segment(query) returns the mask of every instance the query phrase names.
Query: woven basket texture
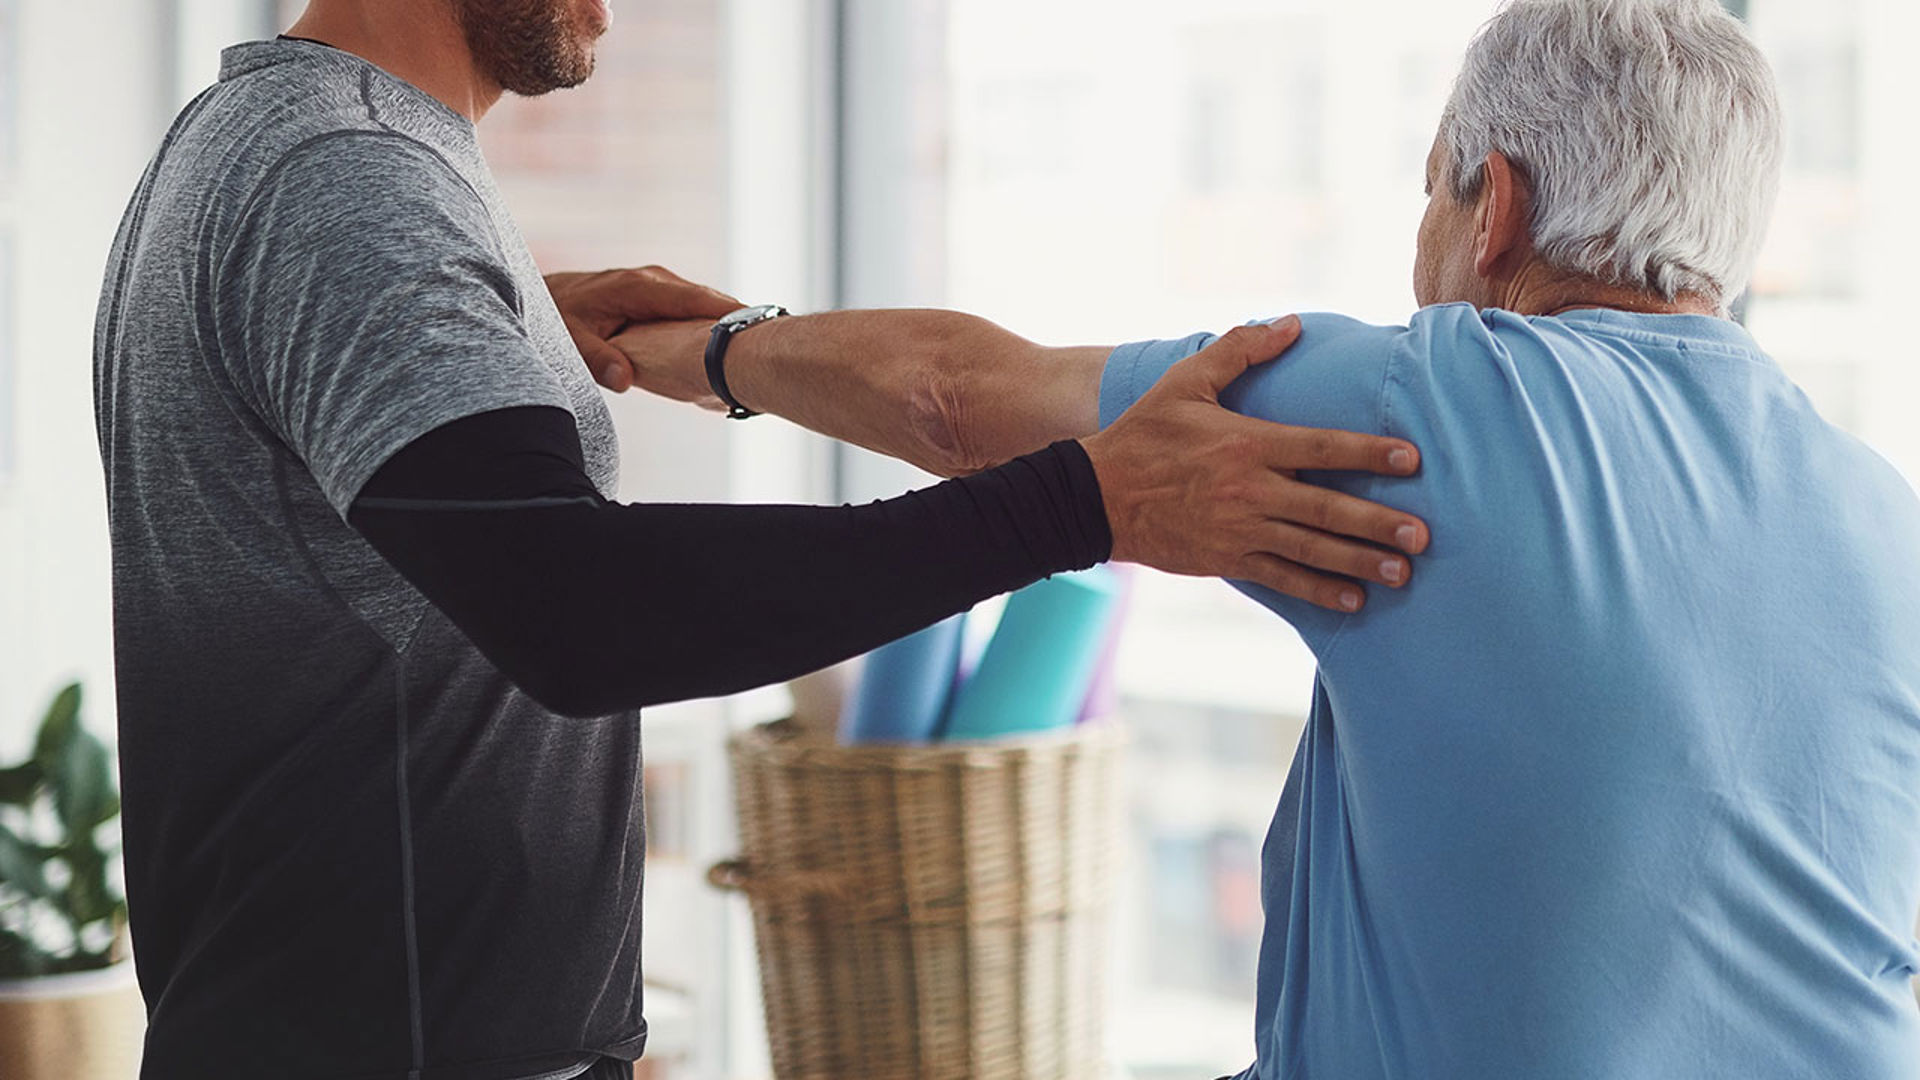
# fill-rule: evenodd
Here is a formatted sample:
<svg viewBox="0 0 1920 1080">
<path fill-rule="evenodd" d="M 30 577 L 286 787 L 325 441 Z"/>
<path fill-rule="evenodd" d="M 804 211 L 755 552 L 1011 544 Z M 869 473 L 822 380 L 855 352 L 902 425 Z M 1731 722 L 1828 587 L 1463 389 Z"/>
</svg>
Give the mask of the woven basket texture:
<svg viewBox="0 0 1920 1080">
<path fill-rule="evenodd" d="M 842 747 L 776 723 L 744 733 L 730 743 L 743 848 L 742 860 L 716 868 L 716 881 L 747 892 L 754 916 L 773 1068 L 779 1080 L 1074 1080 L 1102 1076 L 1109 915 L 1116 870 L 1123 734 L 1112 724 L 1086 725 L 1068 733 L 1001 742 L 907 747 Z"/>
</svg>

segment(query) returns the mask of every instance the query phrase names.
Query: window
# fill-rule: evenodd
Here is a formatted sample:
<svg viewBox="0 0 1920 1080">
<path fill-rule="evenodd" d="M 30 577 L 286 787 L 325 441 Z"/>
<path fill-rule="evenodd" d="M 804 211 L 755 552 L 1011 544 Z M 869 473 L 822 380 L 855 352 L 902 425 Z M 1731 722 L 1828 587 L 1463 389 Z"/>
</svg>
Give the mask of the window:
<svg viewBox="0 0 1920 1080">
<path fill-rule="evenodd" d="M 1294 310 L 1336 310 L 1380 322 L 1401 323 L 1413 309 L 1409 275 L 1423 198 L 1421 168 L 1465 44 L 1497 6 L 1490 0 L 1354 5 L 1325 0 L 1113 4 L 1096 0 L 925 0 L 881 15 L 854 3 L 848 90 L 849 251 L 850 304 L 928 303 L 977 312 L 1038 340 L 1061 344 L 1176 336 Z M 1257 852 L 1308 707 L 1313 659 L 1285 626 L 1219 584 L 1143 574 L 1121 653 L 1121 681 L 1138 753 L 1133 844 L 1116 1027 L 1122 1060 L 1140 1076 L 1191 1076 L 1240 1068 L 1251 1057 L 1251 947 L 1257 933 Z M 1901 417 L 1920 389 L 1896 318 L 1920 229 L 1901 182 L 1913 172 L 1903 103 L 1920 89 L 1891 23 L 1913 17 L 1880 0 L 1817 5 L 1751 0 L 1754 34 L 1775 65 L 1787 114 L 1788 158 L 1779 212 L 1747 312 L 1752 328 L 1824 410 L 1920 478 L 1920 439 Z M 862 46 L 941 58 L 903 73 L 862 56 Z M 863 265 L 895 265 L 940 254 L 925 272 L 870 281 Z M 918 192 L 915 214 L 896 212 L 892 190 Z M 870 101 L 911 99 L 911 119 Z"/>
</svg>

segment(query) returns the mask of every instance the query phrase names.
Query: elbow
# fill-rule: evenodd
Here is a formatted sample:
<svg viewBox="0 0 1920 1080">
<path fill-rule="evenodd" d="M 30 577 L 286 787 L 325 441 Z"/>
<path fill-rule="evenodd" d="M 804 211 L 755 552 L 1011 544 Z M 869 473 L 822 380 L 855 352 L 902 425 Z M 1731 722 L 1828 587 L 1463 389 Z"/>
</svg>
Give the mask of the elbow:
<svg viewBox="0 0 1920 1080">
<path fill-rule="evenodd" d="M 971 446 L 966 427 L 968 412 L 964 385 L 933 369 L 909 397 L 906 419 L 916 453 L 912 463 L 936 475 L 948 478 L 972 474 L 990 466 Z"/>
<path fill-rule="evenodd" d="M 920 361 L 912 366 L 916 380 L 907 395 L 907 422 L 920 459 L 913 463 L 943 477 L 967 476 L 999 464 L 983 437 L 981 400 L 984 384 L 994 376 L 992 349 L 982 348 L 982 328 L 998 329 L 981 319 L 957 313 L 940 313 L 941 319 Z"/>
</svg>

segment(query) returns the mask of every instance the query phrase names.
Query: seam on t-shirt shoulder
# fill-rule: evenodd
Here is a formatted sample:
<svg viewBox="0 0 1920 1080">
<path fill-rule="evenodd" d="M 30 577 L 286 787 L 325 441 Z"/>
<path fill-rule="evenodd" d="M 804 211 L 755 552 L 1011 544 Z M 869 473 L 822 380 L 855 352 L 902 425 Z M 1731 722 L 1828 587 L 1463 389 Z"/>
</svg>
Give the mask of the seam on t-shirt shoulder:
<svg viewBox="0 0 1920 1080">
<path fill-rule="evenodd" d="M 209 318 L 220 295 L 220 283 L 226 279 L 226 267 L 240 238 L 246 231 L 245 223 L 256 210 L 261 199 L 295 159 L 319 145 L 348 137 L 394 138 L 433 153 L 433 149 L 419 140 L 398 132 L 355 128 L 326 131 L 306 138 L 289 148 L 262 174 L 238 212 L 232 219 L 225 241 L 217 255 L 201 252 L 196 260 L 194 289 L 202 299 L 198 305 L 202 318 Z M 216 319 L 210 328 L 202 358 L 212 368 L 216 381 L 226 386 L 272 431 L 275 426 L 266 421 L 265 411 L 231 374 L 223 335 Z M 473 188 L 448 165 L 449 170 L 471 193 Z M 436 159 L 447 165 L 443 157 L 434 154 Z M 484 201 L 478 204 L 484 213 Z"/>
<path fill-rule="evenodd" d="M 348 128 L 331 130 L 310 136 L 288 148 L 261 175 L 239 211 L 232 219 L 232 226 L 219 255 L 211 268 L 212 280 L 223 280 L 227 264 L 248 220 L 271 187 L 295 161 L 321 144 L 348 138 L 391 139 L 417 148 L 433 158 L 472 198 L 476 207 L 487 221 L 495 255 L 506 265 L 505 250 L 484 199 L 479 192 L 442 153 L 422 140 L 383 123 L 377 128 Z"/>
<path fill-rule="evenodd" d="M 1382 368 L 1381 382 L 1375 403 L 1378 434 L 1397 438 L 1391 412 L 1390 389 L 1394 385 L 1396 369 L 1404 343 L 1412 336 L 1410 332 L 1401 334 L 1390 349 Z M 1352 613 L 1341 618 L 1323 644 L 1317 658 L 1319 667 L 1324 667 L 1358 613 Z M 1369 473 L 1363 483 L 1360 497 L 1372 500 L 1379 494 L 1378 476 Z"/>
<path fill-rule="evenodd" d="M 1764 351 L 1756 347 L 1729 341 L 1693 338 L 1595 320 L 1564 319 L 1565 325 L 1575 328 L 1581 335 L 1593 337 L 1609 337 L 1642 345 L 1673 349 L 1688 353 L 1704 353 L 1719 357 L 1745 361 L 1752 364 L 1765 365 L 1769 362 Z"/>
<path fill-rule="evenodd" d="M 467 178 L 465 174 L 437 148 L 394 127 L 381 116 L 373 94 L 375 70 L 370 66 L 362 71 L 360 87 L 363 102 L 366 106 L 369 120 L 383 130 L 413 142 L 438 160 L 470 193 L 482 211 L 495 254 L 504 267 L 509 265 L 506 246 L 484 196 Z M 526 318 L 525 300 L 516 277 L 509 275 L 513 292 L 513 310 L 517 317 Z"/>
<path fill-rule="evenodd" d="M 1591 336 L 1609 336 L 1643 345 L 1673 349 L 1686 353 L 1702 353 L 1755 364 L 1765 364 L 1764 355 L 1755 349 L 1728 343 L 1671 336 L 1614 327 L 1586 329 Z"/>
<path fill-rule="evenodd" d="M 202 263 L 197 272 L 205 276 L 195 284 L 203 300 L 202 311 L 209 311 L 220 295 L 219 283 L 226 278 L 226 267 L 240 238 L 246 231 L 246 221 L 255 213 L 262 198 L 295 161 L 323 144 L 354 137 L 396 141 L 426 153 L 473 198 L 473 207 L 487 226 L 486 237 L 512 291 L 512 308 L 516 317 L 524 321 L 524 297 L 484 198 L 459 170 L 442 154 L 426 142 L 382 123 L 378 128 L 350 128 L 327 131 L 305 138 L 282 153 L 256 182 L 239 212 L 232 219 L 227 237 L 217 257 Z M 228 386 L 263 423 L 266 411 L 232 379 L 223 337 L 217 330 L 210 335 L 210 354 L 205 357 L 215 369 L 216 380 Z"/>
</svg>

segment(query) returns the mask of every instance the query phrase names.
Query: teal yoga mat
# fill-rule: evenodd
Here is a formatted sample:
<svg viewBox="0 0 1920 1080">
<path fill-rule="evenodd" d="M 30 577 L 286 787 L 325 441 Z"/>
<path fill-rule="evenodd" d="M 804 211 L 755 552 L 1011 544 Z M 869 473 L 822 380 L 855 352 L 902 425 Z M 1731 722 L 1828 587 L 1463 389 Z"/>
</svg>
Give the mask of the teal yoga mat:
<svg viewBox="0 0 1920 1080">
<path fill-rule="evenodd" d="M 955 616 L 868 653 L 860 679 L 842 715 L 840 731 L 843 744 L 894 743 L 925 743 L 937 737 L 951 699 L 960 658 L 965 615 Z"/>
<path fill-rule="evenodd" d="M 979 666 L 954 699 L 946 731 L 947 739 L 972 740 L 1070 727 L 1083 709 L 1101 649 L 1121 594 L 1120 583 L 1109 568 L 1098 567 L 1081 573 L 1057 575 L 1013 594 Z"/>
</svg>

